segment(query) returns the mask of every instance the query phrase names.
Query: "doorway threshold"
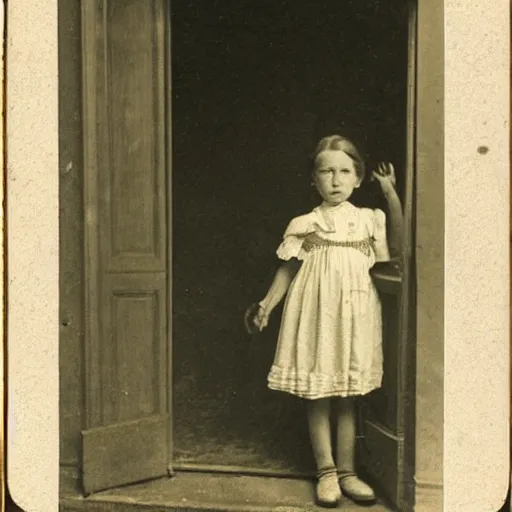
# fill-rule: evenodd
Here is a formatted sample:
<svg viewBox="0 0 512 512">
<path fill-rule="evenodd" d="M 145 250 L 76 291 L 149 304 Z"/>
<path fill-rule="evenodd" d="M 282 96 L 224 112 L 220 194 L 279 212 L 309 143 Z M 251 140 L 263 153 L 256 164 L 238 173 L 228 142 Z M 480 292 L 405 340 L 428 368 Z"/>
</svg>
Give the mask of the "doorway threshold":
<svg viewBox="0 0 512 512">
<path fill-rule="evenodd" d="M 303 479 L 190 472 L 178 472 L 171 478 L 163 478 L 97 493 L 86 498 L 74 491 L 62 489 L 59 510 L 63 512 L 140 512 L 144 511 L 161 512 L 179 511 L 236 512 L 283 512 L 326 511 L 314 503 L 314 486 L 312 481 Z M 360 511 L 361 507 L 344 498 L 337 509 L 347 511 Z M 380 502 L 367 509 L 373 512 L 392 512 L 389 508 Z"/>
</svg>

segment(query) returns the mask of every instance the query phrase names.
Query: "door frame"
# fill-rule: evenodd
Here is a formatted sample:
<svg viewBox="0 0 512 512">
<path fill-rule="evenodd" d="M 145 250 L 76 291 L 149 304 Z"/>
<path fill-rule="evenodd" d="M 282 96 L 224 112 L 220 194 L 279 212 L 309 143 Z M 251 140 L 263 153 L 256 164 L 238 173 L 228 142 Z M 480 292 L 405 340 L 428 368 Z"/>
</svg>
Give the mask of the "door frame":
<svg viewBox="0 0 512 512">
<path fill-rule="evenodd" d="M 416 80 L 414 88 L 415 108 L 415 138 L 410 150 L 414 155 L 416 173 L 419 167 L 425 168 L 435 159 L 426 155 L 419 156 L 418 141 L 416 137 L 418 125 L 435 124 L 441 128 L 439 134 L 428 133 L 428 141 L 423 144 L 430 147 L 434 146 L 439 149 L 442 156 L 443 136 L 442 127 L 443 120 L 433 119 L 434 113 L 430 112 L 428 104 L 431 100 L 423 90 L 423 96 L 419 97 L 418 87 L 429 70 L 435 69 L 442 74 L 438 67 L 439 55 L 432 51 L 420 62 L 418 58 L 418 47 L 427 43 L 434 44 L 434 50 L 442 49 L 442 42 L 432 42 L 433 35 L 442 34 L 443 28 L 442 24 L 438 27 L 433 23 L 433 19 L 443 19 L 443 9 L 441 0 L 436 0 L 438 5 L 432 6 L 431 0 L 427 8 L 427 0 L 409 0 L 416 6 L 416 44 L 414 60 L 415 67 L 414 76 L 421 73 L 422 77 Z M 412 401 L 407 404 L 408 414 L 405 442 L 407 464 L 414 472 L 407 483 L 410 492 L 414 493 L 420 487 L 438 494 L 442 493 L 442 480 L 418 478 L 416 461 L 418 452 L 426 453 L 432 448 L 432 444 L 422 448 L 424 430 L 419 431 L 415 428 L 417 423 L 425 420 L 428 411 L 418 408 L 416 387 L 419 382 L 424 384 L 429 375 L 424 363 L 429 362 L 423 349 L 408 360 L 417 370 L 410 380 Z M 166 115 L 168 120 L 167 143 L 167 163 L 168 167 L 167 200 L 168 209 L 167 216 L 170 228 L 172 224 L 172 87 L 168 86 L 166 91 L 167 99 Z M 168 302 L 169 312 L 172 307 L 172 267 L 173 255 L 172 236 L 169 237 L 167 288 L 169 292 Z M 166 28 L 166 38 L 167 68 L 165 72 L 167 81 L 171 86 L 171 33 L 169 24 Z M 169 393 L 169 408 L 172 412 L 173 386 L 172 357 L 169 357 L 168 365 Z M 173 474 L 174 468 L 172 462 L 172 415 L 171 413 L 169 429 L 170 448 L 169 473 Z M 167 328 L 168 332 L 169 354 L 172 354 L 172 315 L 169 313 Z M 417 233 L 408 250 L 412 251 L 422 242 Z M 414 339 L 414 346 L 417 347 L 421 333 L 415 328 L 417 336 L 413 335 L 411 326 L 411 335 Z M 414 222 L 419 207 L 415 204 L 411 218 L 406 222 Z M 411 314 L 416 313 L 418 304 L 410 304 Z M 442 453 L 442 438 L 439 445 L 435 445 L 434 450 Z M 436 11 L 435 15 L 425 15 L 433 6 Z M 434 335 L 443 338 L 442 330 L 435 330 Z M 439 211 L 436 218 L 440 217 L 444 222 L 444 211 Z M 442 399 L 442 387 L 436 390 L 440 396 L 436 400 Z M 443 291 L 441 289 L 440 306 L 443 307 Z M 170 0 L 167 0 L 166 5 L 170 14 Z M 442 103 L 443 84 L 441 79 L 441 107 Z M 425 238 L 428 234 L 423 231 L 421 237 Z M 414 199 L 416 199 L 416 190 L 413 186 Z M 438 172 L 443 174 L 442 165 Z M 422 136 L 426 131 L 423 125 Z M 425 264 L 431 261 L 427 258 Z"/>
</svg>

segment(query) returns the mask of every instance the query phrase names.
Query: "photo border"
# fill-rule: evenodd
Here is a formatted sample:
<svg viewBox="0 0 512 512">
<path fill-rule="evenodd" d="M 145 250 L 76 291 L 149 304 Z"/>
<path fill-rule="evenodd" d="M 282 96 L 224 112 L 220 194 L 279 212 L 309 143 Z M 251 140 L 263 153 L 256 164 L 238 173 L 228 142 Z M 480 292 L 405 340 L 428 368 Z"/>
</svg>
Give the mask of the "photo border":
<svg viewBox="0 0 512 512">
<path fill-rule="evenodd" d="M 509 388 L 509 309 L 508 268 L 509 248 L 509 55 L 510 5 L 505 2 L 478 2 L 474 0 L 448 0 L 444 2 L 445 36 L 445 125 L 444 148 L 445 176 L 445 340 L 444 509 L 449 511 L 498 510 L 509 486 Z M 29 0 L 18 0 L 7 5 L 7 135 L 6 202 L 7 238 L 8 313 L 7 318 L 8 343 L 7 478 L 13 498 L 24 510 L 56 510 L 58 499 L 58 349 L 59 330 L 58 277 L 59 248 L 58 159 L 57 0 L 47 0 L 37 6 Z"/>
</svg>

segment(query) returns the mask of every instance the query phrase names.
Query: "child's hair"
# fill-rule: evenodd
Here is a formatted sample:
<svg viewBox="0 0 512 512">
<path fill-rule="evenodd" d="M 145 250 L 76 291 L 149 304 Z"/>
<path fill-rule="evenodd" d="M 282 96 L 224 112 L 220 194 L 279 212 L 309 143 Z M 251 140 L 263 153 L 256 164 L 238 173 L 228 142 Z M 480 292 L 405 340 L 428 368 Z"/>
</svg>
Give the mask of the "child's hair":
<svg viewBox="0 0 512 512">
<path fill-rule="evenodd" d="M 328 150 L 340 150 L 347 154 L 353 161 L 357 176 L 361 179 L 362 181 L 365 175 L 365 163 L 355 145 L 348 139 L 339 135 L 333 135 L 322 138 L 318 144 L 313 155 L 313 164 L 318 156 L 321 152 Z"/>
</svg>

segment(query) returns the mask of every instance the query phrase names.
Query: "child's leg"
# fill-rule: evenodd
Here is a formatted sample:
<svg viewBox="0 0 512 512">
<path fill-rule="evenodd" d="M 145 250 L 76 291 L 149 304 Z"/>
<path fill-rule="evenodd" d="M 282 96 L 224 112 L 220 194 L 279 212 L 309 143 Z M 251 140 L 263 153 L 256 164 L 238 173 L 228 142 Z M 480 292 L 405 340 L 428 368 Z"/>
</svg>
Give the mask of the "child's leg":
<svg viewBox="0 0 512 512">
<path fill-rule="evenodd" d="M 337 458 L 337 466 L 340 473 L 353 473 L 355 470 L 355 456 L 356 434 L 356 412 L 353 398 L 348 397 L 338 399 L 337 443 L 337 448 L 336 452 Z"/>
<path fill-rule="evenodd" d="M 359 502 L 372 502 L 376 499 L 372 488 L 358 478 L 355 473 L 356 420 L 356 412 L 355 403 L 353 398 L 347 398 L 340 398 L 338 402 L 337 446 L 337 463 L 340 486 L 343 492 L 354 501 Z"/>
<path fill-rule="evenodd" d="M 310 438 L 317 469 L 318 482 L 316 489 L 317 500 L 318 504 L 328 507 L 335 507 L 338 503 L 341 497 L 341 491 L 339 485 L 332 449 L 330 422 L 330 399 L 320 399 L 318 400 L 311 400 L 308 404 L 308 417 Z"/>
<path fill-rule="evenodd" d="M 330 467 L 335 467 L 335 463 L 333 458 L 330 425 L 330 399 L 319 399 L 317 400 L 310 400 L 308 404 L 308 417 L 310 438 L 317 469 L 319 470 Z"/>
</svg>

